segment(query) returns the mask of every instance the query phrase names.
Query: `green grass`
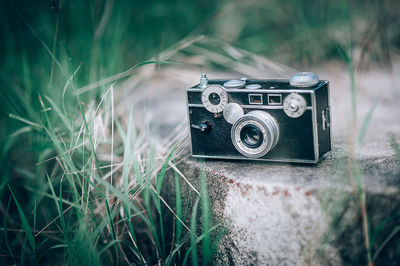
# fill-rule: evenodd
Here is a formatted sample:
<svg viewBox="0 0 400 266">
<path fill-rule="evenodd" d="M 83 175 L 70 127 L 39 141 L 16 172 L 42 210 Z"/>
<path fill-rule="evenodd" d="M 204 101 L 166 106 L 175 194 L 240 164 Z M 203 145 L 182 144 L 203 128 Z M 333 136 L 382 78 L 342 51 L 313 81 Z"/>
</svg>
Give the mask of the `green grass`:
<svg viewBox="0 0 400 266">
<path fill-rule="evenodd" d="M 122 125 L 118 126 L 116 132 L 102 140 L 98 140 L 94 125 L 95 118 L 99 118 L 99 110 L 113 114 L 111 102 L 113 91 L 106 91 L 99 106 L 92 105 L 88 110 L 84 109 L 76 89 L 72 88 L 75 92 L 77 105 L 76 115 L 71 119 L 65 108 L 59 109 L 48 96 L 37 95 L 44 111 L 42 120 L 35 122 L 15 116 L 11 117 L 30 129 L 13 135 L 17 135 L 35 130 L 38 138 L 43 138 L 39 144 L 45 145 L 44 151 L 40 154 L 33 173 L 26 169 L 20 170 L 35 179 L 40 177 L 36 171 L 45 172 L 45 182 L 18 185 L 8 180 L 20 194 L 16 196 L 12 188 L 8 185 L 10 194 L 4 220 L 2 246 L 6 246 L 5 261 L 15 261 L 19 264 L 46 264 L 50 263 L 63 264 L 88 264 L 92 265 L 129 263 L 134 264 L 153 264 L 157 263 L 180 264 L 188 254 L 196 254 L 197 246 L 204 238 L 203 253 L 205 262 L 209 261 L 212 251 L 209 235 L 212 230 L 208 205 L 207 188 L 203 185 L 195 205 L 192 217 L 196 220 L 198 214 L 197 207 L 200 197 L 204 223 L 201 231 L 186 224 L 189 209 L 182 210 L 184 199 L 182 199 L 180 177 L 173 174 L 174 170 L 167 171 L 169 163 L 177 156 L 182 146 L 181 142 L 167 144 L 168 154 L 156 152 L 149 129 L 141 131 L 137 129 L 131 113 L 125 129 Z M 163 190 L 167 175 L 172 175 L 174 179 L 176 194 L 174 207 L 162 197 L 169 196 Z M 123 154 L 122 168 L 113 174 L 113 169 L 120 164 L 113 161 L 105 162 L 98 159 L 98 153 L 112 152 L 110 158 Z M 17 206 L 17 215 L 11 215 L 9 206 Z M 24 195 L 28 199 L 22 208 L 20 202 Z M 6 194 L 7 187 L 3 183 L 1 192 Z M 176 233 L 169 230 L 176 223 Z M 14 229 L 21 229 L 17 234 Z M 195 242 L 188 242 L 189 237 Z M 29 211 L 33 204 L 33 212 Z"/>
<path fill-rule="evenodd" d="M 182 150 L 182 139 L 166 140 L 163 151 L 158 148 L 156 136 L 150 128 L 138 128 L 132 116 L 128 118 L 115 116 L 115 86 L 144 65 L 167 63 L 163 61 L 146 61 L 134 64 L 128 62 L 151 57 L 149 51 L 133 60 L 126 56 L 129 49 L 123 46 L 132 35 L 126 36 L 127 14 L 123 14 L 126 5 L 122 2 L 110 12 L 113 1 L 83 4 L 55 1 L 62 7 L 59 12 L 46 13 L 33 24 L 29 8 L 47 10 L 44 6 L 35 7 L 9 2 L 1 3 L 2 15 L 17 25 L 12 27 L 6 22 L 1 29 L 11 44 L 1 43 L 8 52 L 2 63 L 2 71 L 12 72 L 8 75 L 3 73 L 1 77 L 2 106 L 1 121 L 8 125 L 1 129 L 2 154 L 1 158 L 2 174 L 0 192 L 1 229 L 0 246 L 0 264 L 36 265 L 41 264 L 103 265 L 116 264 L 152 265 L 160 263 L 170 265 L 181 264 L 186 257 L 197 252 L 200 260 L 209 261 L 214 249 L 209 238 L 210 232 L 218 227 L 212 227 L 209 209 L 204 206 L 204 211 L 196 211 L 194 217 L 202 216 L 206 222 L 200 230 L 190 228 L 191 208 L 182 208 L 191 204 L 181 193 L 185 185 L 169 166 Z M 207 189 L 203 187 L 200 194 L 191 194 L 190 201 L 201 198 L 201 206 L 208 205 Z M 13 45 L 22 40 L 29 40 L 32 46 L 24 46 L 22 55 Z M 167 180 L 174 184 L 175 199 L 170 199 L 171 194 L 166 192 L 165 184 Z M 76 11 L 82 9 L 77 22 L 67 13 Z M 23 30 L 24 34 L 19 36 L 10 30 Z M 203 252 L 197 245 L 205 240 Z M 98 159 L 106 154 L 109 160 Z M 123 161 L 116 161 L 116 157 L 123 157 Z M 98 121 L 106 122 L 99 127 Z M 109 133 L 101 135 L 107 128 Z M 190 239 L 196 240 L 191 245 Z"/>
</svg>

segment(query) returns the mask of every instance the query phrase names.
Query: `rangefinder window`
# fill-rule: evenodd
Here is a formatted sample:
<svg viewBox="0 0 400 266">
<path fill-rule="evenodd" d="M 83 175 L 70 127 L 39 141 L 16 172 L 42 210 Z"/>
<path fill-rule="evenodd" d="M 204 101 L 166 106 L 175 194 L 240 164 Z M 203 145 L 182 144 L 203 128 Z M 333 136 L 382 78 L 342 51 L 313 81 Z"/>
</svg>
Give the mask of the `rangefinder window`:
<svg viewBox="0 0 400 266">
<path fill-rule="evenodd" d="M 256 104 L 260 105 L 263 104 L 262 95 L 263 94 L 249 94 L 249 103 L 252 104 Z"/>
<path fill-rule="evenodd" d="M 281 105 L 282 103 L 282 95 L 280 94 L 269 94 L 268 97 L 268 104 L 271 105 Z"/>
</svg>

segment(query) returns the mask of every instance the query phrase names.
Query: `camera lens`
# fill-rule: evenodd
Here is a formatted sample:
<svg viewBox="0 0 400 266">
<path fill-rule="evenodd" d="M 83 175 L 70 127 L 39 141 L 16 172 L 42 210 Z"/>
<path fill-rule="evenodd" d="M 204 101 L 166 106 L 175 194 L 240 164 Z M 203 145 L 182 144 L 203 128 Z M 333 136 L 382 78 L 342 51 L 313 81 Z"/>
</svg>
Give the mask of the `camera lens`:
<svg viewBox="0 0 400 266">
<path fill-rule="evenodd" d="M 221 99 L 219 95 L 220 94 L 218 94 L 214 92 L 210 94 L 209 97 L 209 102 L 214 105 L 218 105 L 220 103 Z"/>
<path fill-rule="evenodd" d="M 240 133 L 240 138 L 244 145 L 250 148 L 256 148 L 260 146 L 263 142 L 263 133 L 257 126 L 250 124 L 243 127 Z"/>
<path fill-rule="evenodd" d="M 232 143 L 239 152 L 246 157 L 251 158 L 259 158 L 267 154 L 270 150 L 274 148 L 278 141 L 279 137 L 279 127 L 277 122 L 273 116 L 266 112 L 258 110 L 247 113 L 240 118 L 232 125 L 231 134 Z"/>
</svg>

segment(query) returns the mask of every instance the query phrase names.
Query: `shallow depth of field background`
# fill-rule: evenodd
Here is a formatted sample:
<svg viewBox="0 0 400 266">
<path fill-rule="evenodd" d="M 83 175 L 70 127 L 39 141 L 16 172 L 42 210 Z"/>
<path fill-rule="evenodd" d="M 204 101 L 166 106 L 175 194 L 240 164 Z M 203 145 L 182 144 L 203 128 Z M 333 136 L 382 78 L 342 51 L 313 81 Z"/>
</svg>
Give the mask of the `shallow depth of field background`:
<svg viewBox="0 0 400 266">
<path fill-rule="evenodd" d="M 77 96 L 76 90 L 112 76 L 144 62 L 160 65 L 180 62 L 159 62 L 159 55 L 183 39 L 204 35 L 269 58 L 276 62 L 300 69 L 314 68 L 332 62 L 354 66 L 355 71 L 363 71 L 376 64 L 390 72 L 392 61 L 398 59 L 400 44 L 400 2 L 395 0 L 341 1 L 252 1 L 169 0 L 147 1 L 100 0 L 81 1 L 74 0 L 0 1 L 0 232 L 0 264 L 95 264 L 124 263 L 143 264 L 196 262 L 196 258 L 206 263 L 211 261 L 215 247 L 209 233 L 215 229 L 206 198 L 206 188 L 202 186 L 201 197 L 194 204 L 199 213 L 182 210 L 179 188 L 171 205 L 175 212 L 172 216 L 160 198 L 166 166 L 164 160 L 177 150 L 174 142 L 169 143 L 169 151 L 162 153 L 163 160 L 157 157 L 149 130 L 135 128 L 134 121 L 124 118 L 127 123 L 120 123 L 118 117 L 114 118 L 109 107 L 98 110 L 111 113 L 105 124 L 115 122 L 115 133 L 111 136 L 109 130 L 103 144 L 95 143 L 93 113 L 100 102 L 111 106 L 110 83 L 101 84 L 89 92 Z M 106 155 L 115 154 L 124 165 L 114 173 L 114 182 L 107 186 L 101 179 L 113 170 Z M 194 237 L 177 220 L 192 221 L 186 224 L 196 231 L 195 217 L 202 214 L 204 223 L 198 235 Z M 129 183 L 132 176 L 140 179 L 137 186 Z M 174 176 L 175 187 L 182 184 Z M 132 195 L 139 197 L 129 204 Z M 132 146 L 138 148 L 127 155 Z M 44 232 L 36 235 L 44 227 Z"/>
</svg>

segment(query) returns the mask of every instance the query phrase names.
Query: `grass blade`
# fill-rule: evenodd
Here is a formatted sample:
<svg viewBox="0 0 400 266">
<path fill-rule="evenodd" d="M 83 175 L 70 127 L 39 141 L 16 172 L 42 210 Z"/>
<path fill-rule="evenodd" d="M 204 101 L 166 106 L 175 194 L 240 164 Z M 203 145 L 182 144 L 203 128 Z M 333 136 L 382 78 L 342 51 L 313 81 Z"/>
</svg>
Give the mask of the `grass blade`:
<svg viewBox="0 0 400 266">
<path fill-rule="evenodd" d="M 161 190 L 165 175 L 167 167 L 171 159 L 178 144 L 177 142 L 173 147 L 163 165 L 158 178 L 156 181 L 157 185 L 156 183 L 157 192 L 160 193 L 161 193 Z"/>
<path fill-rule="evenodd" d="M 212 257 L 212 253 L 210 235 L 210 209 L 208 196 L 207 189 L 207 180 L 206 175 L 204 171 L 202 171 L 200 175 L 201 189 L 201 193 L 202 215 L 202 230 L 204 235 L 203 248 L 202 253 L 203 251 L 203 265 L 208 265 L 211 261 Z"/>
<path fill-rule="evenodd" d="M 21 207 L 21 206 L 15 196 L 10 186 L 9 185 L 9 189 L 17 207 L 18 212 L 21 220 L 23 229 L 25 230 L 26 236 L 32 249 L 35 250 L 36 246 L 35 244 L 35 240 L 34 236 L 30 227 L 27 219 Z"/>
<path fill-rule="evenodd" d="M 361 147 L 365 138 L 368 128 L 372 118 L 372 116 L 376 107 L 378 103 L 378 101 L 377 100 L 367 114 L 363 122 L 359 135 L 358 139 L 358 143 L 359 147 Z"/>
<path fill-rule="evenodd" d="M 372 259 L 372 263 L 374 263 L 377 258 L 378 257 L 380 253 L 390 240 L 399 232 L 400 232 L 400 226 L 397 226 L 389 235 L 383 242 L 379 247 L 375 253 Z"/>
<path fill-rule="evenodd" d="M 181 238 L 182 230 L 182 225 L 178 219 L 183 220 L 182 219 L 182 214 L 183 216 L 182 209 L 182 196 L 181 192 L 180 181 L 177 173 L 174 171 L 175 191 L 175 197 L 176 213 L 178 220 L 177 218 L 176 221 L 176 243 L 179 243 Z"/>
<path fill-rule="evenodd" d="M 400 146 L 398 142 L 396 140 L 394 134 L 391 134 L 390 140 L 391 142 L 391 146 L 395 152 L 397 156 L 397 159 L 400 163 Z"/>
<path fill-rule="evenodd" d="M 17 265 L 17 263 L 14 255 L 9 243 L 8 238 L 7 231 L 5 230 L 3 231 L 4 235 L 4 241 L 7 248 L 8 252 L 10 255 L 15 265 Z M 4 218 L 3 223 L 3 228 L 7 228 L 7 220 L 9 217 L 9 209 L 11 201 L 11 196 L 8 201 L 7 207 Z"/>
<path fill-rule="evenodd" d="M 38 129 L 41 129 L 42 127 L 41 125 L 34 122 L 28 120 L 19 116 L 13 114 L 9 114 L 9 117 L 13 119 L 17 120 L 30 126 Z"/>
<path fill-rule="evenodd" d="M 197 213 L 199 201 L 199 198 L 197 198 L 194 204 L 191 219 L 191 224 L 190 229 L 191 227 L 190 240 L 190 244 L 191 242 L 190 248 L 186 253 L 185 259 L 184 260 L 183 265 L 186 265 L 186 262 L 189 254 L 191 253 L 191 257 L 192 265 L 197 266 L 198 264 L 197 244 L 197 239 L 196 235 L 197 227 Z"/>
<path fill-rule="evenodd" d="M 123 192 L 127 198 L 129 191 L 129 179 L 128 181 L 131 165 L 133 160 L 132 155 L 131 138 L 132 140 L 133 123 L 132 116 L 133 110 L 131 109 L 129 114 L 128 125 L 125 141 L 124 139 L 124 150 L 123 169 L 122 173 L 123 187 Z"/>
<path fill-rule="evenodd" d="M 70 120 L 68 120 L 57 105 L 50 97 L 46 96 L 45 97 L 50 104 L 53 109 L 54 109 L 56 113 L 60 118 L 62 122 L 63 122 L 65 126 L 68 130 L 69 132 L 73 132 L 73 130 L 72 126 L 70 122 Z"/>
</svg>

